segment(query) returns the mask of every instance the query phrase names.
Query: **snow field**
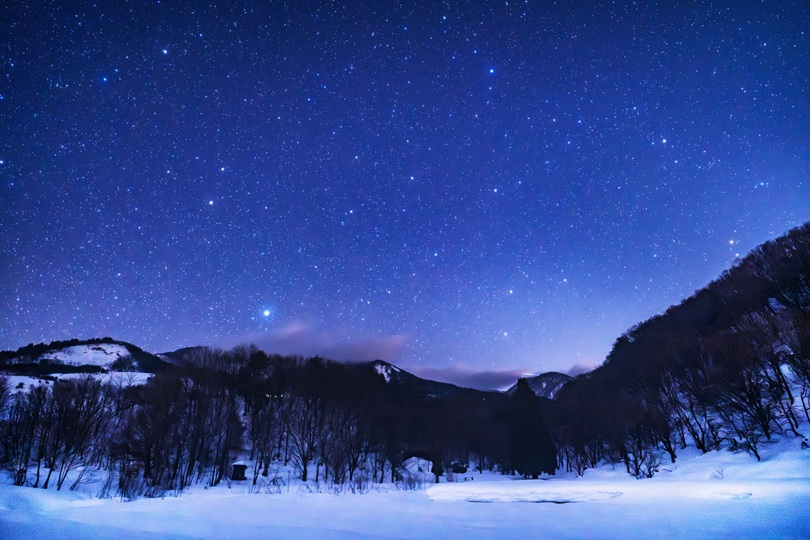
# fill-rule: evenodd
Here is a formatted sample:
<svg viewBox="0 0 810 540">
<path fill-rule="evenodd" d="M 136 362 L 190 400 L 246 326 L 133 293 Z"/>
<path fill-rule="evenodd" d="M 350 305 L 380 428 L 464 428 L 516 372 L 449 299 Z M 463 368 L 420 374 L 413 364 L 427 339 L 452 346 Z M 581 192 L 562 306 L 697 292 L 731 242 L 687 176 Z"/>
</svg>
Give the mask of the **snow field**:
<svg viewBox="0 0 810 540">
<path fill-rule="evenodd" d="M 122 502 L 117 499 L 93 499 L 93 486 L 82 486 L 84 492 L 57 492 L 0 484 L 0 539 L 69 538 L 195 538 L 218 539 L 279 538 L 413 539 L 426 538 L 575 538 L 792 539 L 810 539 L 810 450 L 800 450 L 800 439 L 786 437 L 765 447 L 764 458 L 760 463 L 744 453 L 683 451 L 676 464 L 665 464 L 654 479 L 637 480 L 625 473 L 623 466 L 606 465 L 586 472 L 580 479 L 568 473 L 532 481 L 488 473 L 467 472 L 474 481 L 436 484 L 427 481 L 422 489 L 401 490 L 390 484 L 375 486 L 364 494 L 319 492 L 314 483 L 293 482 L 272 495 L 252 489 L 249 481 L 209 488 L 197 486 L 178 496 Z M 286 469 L 275 472 L 286 479 Z"/>
<path fill-rule="evenodd" d="M 67 365 L 90 365 L 104 367 L 108 367 L 120 357 L 124 357 L 130 354 L 126 348 L 117 344 L 96 344 L 92 345 L 79 345 L 45 353 L 40 358 L 40 360 L 46 360 L 57 361 Z"/>
<path fill-rule="evenodd" d="M 93 377 L 99 380 L 103 383 L 110 383 L 116 386 L 120 386 L 124 387 L 128 386 L 143 385 L 152 374 L 140 372 L 123 372 L 112 371 L 105 373 L 93 374 Z M 6 375 L 8 382 L 9 389 L 13 392 L 19 390 L 26 390 L 33 386 L 37 386 L 45 384 L 54 384 L 49 380 L 40 378 L 21 375 Z M 53 376 L 57 379 L 79 379 L 88 375 L 84 373 L 76 373 L 66 374 L 60 373 Z"/>
</svg>

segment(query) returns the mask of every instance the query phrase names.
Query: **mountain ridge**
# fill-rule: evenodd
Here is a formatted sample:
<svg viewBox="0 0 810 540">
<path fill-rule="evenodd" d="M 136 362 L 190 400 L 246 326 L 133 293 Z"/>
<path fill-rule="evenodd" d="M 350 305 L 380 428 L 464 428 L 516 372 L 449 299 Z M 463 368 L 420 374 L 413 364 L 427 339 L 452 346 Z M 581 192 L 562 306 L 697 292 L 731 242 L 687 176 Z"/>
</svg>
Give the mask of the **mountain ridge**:
<svg viewBox="0 0 810 540">
<path fill-rule="evenodd" d="M 183 366 L 185 354 L 205 348 L 201 346 L 186 347 L 173 351 L 158 353 L 150 353 L 129 342 L 103 337 L 105 338 L 74 339 L 35 344 L 31 343 L 14 351 L 0 351 L 0 371 L 16 375 L 38 376 L 71 373 L 101 373 L 109 371 L 133 371 L 151 374 L 173 367 Z M 461 393 L 484 394 L 512 394 L 515 385 L 505 392 L 493 390 L 483 390 L 420 377 L 394 364 L 379 359 L 374 361 L 354 362 L 350 364 L 353 368 L 371 370 L 390 384 L 410 392 L 435 397 L 444 397 Z M 548 372 L 529 378 L 530 385 L 538 396 L 552 399 L 561 386 L 572 378 L 557 372 Z"/>
<path fill-rule="evenodd" d="M 554 399 L 563 386 L 574 378 L 570 376 L 556 371 L 552 371 L 526 378 L 530 388 L 534 391 L 537 396 L 549 399 Z M 517 387 L 517 382 L 504 392 L 512 396 Z"/>
</svg>

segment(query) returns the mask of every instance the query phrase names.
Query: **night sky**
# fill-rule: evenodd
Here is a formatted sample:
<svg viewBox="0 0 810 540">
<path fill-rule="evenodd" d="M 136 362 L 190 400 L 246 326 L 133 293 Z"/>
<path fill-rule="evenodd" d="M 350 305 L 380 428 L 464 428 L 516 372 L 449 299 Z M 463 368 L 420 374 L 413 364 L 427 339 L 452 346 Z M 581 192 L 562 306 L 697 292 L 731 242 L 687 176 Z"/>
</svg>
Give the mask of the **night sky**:
<svg viewBox="0 0 810 540">
<path fill-rule="evenodd" d="M 270 352 L 326 355 L 337 360 L 382 358 L 423 376 L 486 387 L 512 383 L 516 373 L 578 370 L 600 364 L 621 332 L 694 293 L 752 248 L 810 219 L 810 13 L 807 2 L 663 2 L 656 6 L 585 2 L 267 2 L 11 2 L 0 9 L 0 349 L 15 349 L 30 342 L 110 336 L 158 353 L 190 345 L 230 346 L 253 342 Z"/>
</svg>

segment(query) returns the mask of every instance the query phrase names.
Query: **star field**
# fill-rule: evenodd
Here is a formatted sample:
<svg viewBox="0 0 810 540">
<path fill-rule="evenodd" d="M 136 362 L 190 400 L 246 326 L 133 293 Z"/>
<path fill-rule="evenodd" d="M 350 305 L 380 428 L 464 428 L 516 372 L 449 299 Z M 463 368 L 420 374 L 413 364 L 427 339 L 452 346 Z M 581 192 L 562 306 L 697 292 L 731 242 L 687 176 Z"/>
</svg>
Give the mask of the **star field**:
<svg viewBox="0 0 810 540">
<path fill-rule="evenodd" d="M 461 373 L 566 370 L 600 363 L 625 329 L 692 294 L 753 247 L 810 218 L 810 12 L 805 2 L 680 3 L 676 5 L 574 2 L 221 2 L 12 2 L 0 7 L 0 348 L 11 349 L 33 342 L 112 335 L 157 353 L 199 343 L 225 347 L 252 341 L 272 352 L 386 359 L 408 368 Z"/>
</svg>

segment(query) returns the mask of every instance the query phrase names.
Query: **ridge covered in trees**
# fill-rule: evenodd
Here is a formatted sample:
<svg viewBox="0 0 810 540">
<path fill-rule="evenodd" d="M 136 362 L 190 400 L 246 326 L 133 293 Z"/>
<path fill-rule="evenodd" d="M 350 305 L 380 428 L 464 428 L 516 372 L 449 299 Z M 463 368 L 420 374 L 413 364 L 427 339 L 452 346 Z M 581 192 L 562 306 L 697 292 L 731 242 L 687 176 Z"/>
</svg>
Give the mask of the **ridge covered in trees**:
<svg viewBox="0 0 810 540">
<path fill-rule="evenodd" d="M 725 447 L 745 450 L 759 460 L 761 445 L 778 432 L 799 436 L 802 420 L 810 421 L 810 222 L 756 248 L 710 284 L 665 313 L 638 324 L 617 339 L 605 362 L 593 371 L 579 376 L 564 386 L 549 411 L 554 440 L 561 450 L 560 463 L 570 470 L 583 471 L 606 458 L 624 462 L 628 472 L 637 476 L 653 476 L 663 457 L 674 463 L 679 449 L 691 444 L 704 452 Z"/>
</svg>

